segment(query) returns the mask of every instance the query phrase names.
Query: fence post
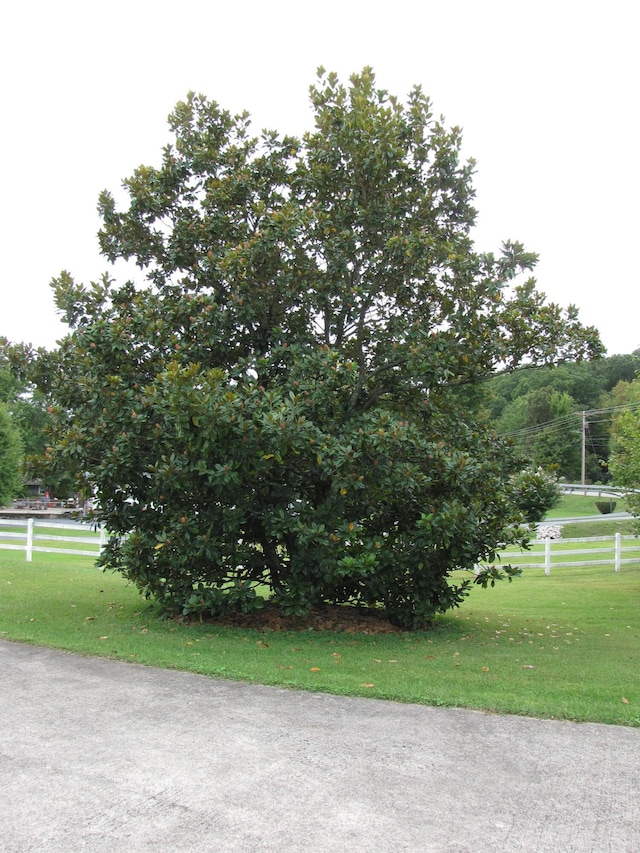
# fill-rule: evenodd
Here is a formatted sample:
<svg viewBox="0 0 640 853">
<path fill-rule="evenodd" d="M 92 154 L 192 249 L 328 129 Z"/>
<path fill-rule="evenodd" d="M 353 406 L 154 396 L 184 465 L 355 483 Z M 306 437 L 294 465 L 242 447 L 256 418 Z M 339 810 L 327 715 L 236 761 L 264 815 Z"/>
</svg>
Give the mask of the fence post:
<svg viewBox="0 0 640 853">
<path fill-rule="evenodd" d="M 621 554 L 622 550 L 621 543 L 621 533 L 617 532 L 615 535 L 615 571 L 619 573 L 621 566 Z"/>
<path fill-rule="evenodd" d="M 27 518 L 27 530 L 26 553 L 26 561 L 31 563 L 32 559 L 33 539 L 33 534 L 34 518 Z"/>
<path fill-rule="evenodd" d="M 545 574 L 548 575 L 550 574 L 551 564 L 551 537 L 547 537 L 545 540 Z"/>
</svg>

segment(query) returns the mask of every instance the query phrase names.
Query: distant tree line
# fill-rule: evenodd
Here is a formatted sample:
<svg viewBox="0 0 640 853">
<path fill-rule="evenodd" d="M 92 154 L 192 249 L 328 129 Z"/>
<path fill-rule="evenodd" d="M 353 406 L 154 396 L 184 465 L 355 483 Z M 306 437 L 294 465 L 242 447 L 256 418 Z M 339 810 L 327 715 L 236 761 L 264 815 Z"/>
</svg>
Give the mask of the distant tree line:
<svg viewBox="0 0 640 853">
<path fill-rule="evenodd" d="M 44 400 L 32 383 L 26 378 L 25 369 L 27 347 L 20 344 L 10 344 L 7 339 L 0 337 L 0 506 L 9 505 L 14 498 L 26 495 L 28 481 L 40 479 L 43 474 L 43 465 L 47 444 L 47 423 L 51 420 Z M 42 490 L 61 497 L 67 498 L 73 489 L 71 478 L 62 475 L 54 478 L 50 477 L 42 484 Z"/>
<path fill-rule="evenodd" d="M 577 482 L 581 479 L 583 442 L 586 449 L 586 480 L 591 483 L 605 483 L 610 481 L 609 460 L 620 414 L 640 402 L 640 349 L 628 355 L 615 355 L 597 360 L 562 364 L 555 367 L 527 368 L 497 375 L 487 381 L 481 403 L 489 413 L 499 433 L 513 438 L 523 453 L 531 458 L 534 465 L 555 472 L 559 478 L 569 482 Z"/>
</svg>

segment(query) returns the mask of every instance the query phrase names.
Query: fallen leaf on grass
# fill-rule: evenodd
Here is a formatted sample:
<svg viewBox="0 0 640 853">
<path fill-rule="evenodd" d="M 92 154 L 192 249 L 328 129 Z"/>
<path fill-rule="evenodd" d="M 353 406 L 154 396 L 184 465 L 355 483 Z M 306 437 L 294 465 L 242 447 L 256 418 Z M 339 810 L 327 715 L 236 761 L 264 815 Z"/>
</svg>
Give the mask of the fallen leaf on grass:
<svg viewBox="0 0 640 853">
<path fill-rule="evenodd" d="M 365 688 L 373 688 L 375 684 L 371 683 L 363 683 L 361 686 Z"/>
<path fill-rule="evenodd" d="M 316 672 L 320 671 L 320 668 L 318 667 L 314 667 L 310 668 L 311 673 L 312 672 Z"/>
<path fill-rule="evenodd" d="M 523 668 L 526 669 L 533 669 L 536 667 L 533 665 L 523 665 Z"/>
<path fill-rule="evenodd" d="M 625 704 L 629 704 L 629 700 L 623 697 L 621 701 Z"/>
<path fill-rule="evenodd" d="M 490 670 L 490 668 L 485 666 L 486 667 L 482 667 L 482 671 L 485 672 L 489 672 Z"/>
<path fill-rule="evenodd" d="M 108 636 L 99 636 L 98 639 L 103 640 L 109 639 L 108 638 Z"/>
</svg>

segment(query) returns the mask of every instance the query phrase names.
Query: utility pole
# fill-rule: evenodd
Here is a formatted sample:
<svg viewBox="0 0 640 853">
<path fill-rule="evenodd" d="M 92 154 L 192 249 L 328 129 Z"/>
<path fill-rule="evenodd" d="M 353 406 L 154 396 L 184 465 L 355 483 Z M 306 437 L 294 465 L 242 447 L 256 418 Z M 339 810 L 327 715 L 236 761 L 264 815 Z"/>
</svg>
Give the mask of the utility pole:
<svg viewBox="0 0 640 853">
<path fill-rule="evenodd" d="M 586 419 L 587 411 L 582 411 L 582 458 L 581 481 L 583 488 L 584 494 L 586 497 L 586 449 L 587 427 L 587 417 Z"/>
</svg>

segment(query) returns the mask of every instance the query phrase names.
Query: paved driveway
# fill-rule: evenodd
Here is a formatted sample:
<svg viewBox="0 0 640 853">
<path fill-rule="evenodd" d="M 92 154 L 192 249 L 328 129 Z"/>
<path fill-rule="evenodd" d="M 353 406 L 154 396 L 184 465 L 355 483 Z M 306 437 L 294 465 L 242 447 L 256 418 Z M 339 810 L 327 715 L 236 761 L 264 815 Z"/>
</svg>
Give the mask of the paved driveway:
<svg viewBox="0 0 640 853">
<path fill-rule="evenodd" d="M 259 851 L 307 853 L 396 853 L 410 850 L 419 853 L 637 853 L 640 849 L 640 729 L 539 720 L 290 691 L 215 680 L 195 675 L 79 656 L 0 641 L 0 849 L 6 853 L 102 851 L 178 853 L 253 853 Z"/>
</svg>

